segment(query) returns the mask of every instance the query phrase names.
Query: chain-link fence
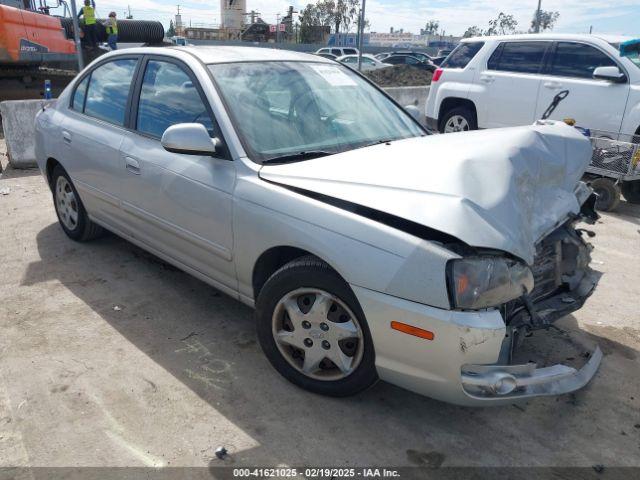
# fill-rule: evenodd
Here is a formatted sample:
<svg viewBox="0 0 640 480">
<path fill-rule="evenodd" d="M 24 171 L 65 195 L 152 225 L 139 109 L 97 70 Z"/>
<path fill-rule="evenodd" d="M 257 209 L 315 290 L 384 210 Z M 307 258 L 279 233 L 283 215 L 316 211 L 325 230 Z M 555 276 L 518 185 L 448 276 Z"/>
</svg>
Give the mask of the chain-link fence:
<svg viewBox="0 0 640 480">
<path fill-rule="evenodd" d="M 640 144 L 624 142 L 600 136 L 596 137 L 592 136 L 591 140 L 593 148 L 593 155 L 591 163 L 587 169 L 587 172 L 610 177 L 627 180 L 640 179 Z"/>
</svg>

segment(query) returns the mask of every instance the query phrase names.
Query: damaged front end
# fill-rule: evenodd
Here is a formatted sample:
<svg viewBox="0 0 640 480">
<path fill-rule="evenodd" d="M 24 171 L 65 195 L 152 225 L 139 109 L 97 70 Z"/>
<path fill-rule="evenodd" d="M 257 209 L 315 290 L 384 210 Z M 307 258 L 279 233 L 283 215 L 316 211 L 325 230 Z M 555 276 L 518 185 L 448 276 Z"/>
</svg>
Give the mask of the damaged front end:
<svg viewBox="0 0 640 480">
<path fill-rule="evenodd" d="M 589 192 L 582 190 L 575 194 L 588 197 L 581 199 L 583 207 L 579 216 L 574 216 L 541 240 L 536 246 L 536 254 L 531 269 L 534 279 L 534 288 L 517 299 L 502 306 L 502 314 L 507 328 L 498 362 L 493 365 L 463 365 L 462 370 L 462 386 L 467 394 L 478 399 L 521 398 L 568 393 L 581 388 L 589 382 L 598 368 L 603 355 L 598 347 L 587 356 L 588 362 L 579 369 L 561 364 L 539 368 L 536 363 L 512 364 L 514 355 L 526 337 L 531 336 L 532 332 L 551 328 L 555 321 L 581 308 L 595 289 L 601 274 L 590 268 L 592 246 L 586 240 L 595 235 L 587 230 L 575 227 L 580 220 L 593 224 L 598 217 L 594 209 L 595 197 Z"/>
</svg>

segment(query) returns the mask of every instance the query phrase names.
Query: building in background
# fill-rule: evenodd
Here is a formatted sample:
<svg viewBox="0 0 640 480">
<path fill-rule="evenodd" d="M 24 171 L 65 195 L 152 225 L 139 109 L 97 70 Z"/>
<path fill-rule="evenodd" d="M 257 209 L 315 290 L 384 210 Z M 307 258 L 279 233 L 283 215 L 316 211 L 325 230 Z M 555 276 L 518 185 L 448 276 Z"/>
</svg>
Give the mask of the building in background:
<svg viewBox="0 0 640 480">
<path fill-rule="evenodd" d="M 246 13 L 246 0 L 221 0 L 221 18 L 220 35 L 221 39 L 241 39 L 243 28 L 244 30 L 244 21 Z"/>
</svg>

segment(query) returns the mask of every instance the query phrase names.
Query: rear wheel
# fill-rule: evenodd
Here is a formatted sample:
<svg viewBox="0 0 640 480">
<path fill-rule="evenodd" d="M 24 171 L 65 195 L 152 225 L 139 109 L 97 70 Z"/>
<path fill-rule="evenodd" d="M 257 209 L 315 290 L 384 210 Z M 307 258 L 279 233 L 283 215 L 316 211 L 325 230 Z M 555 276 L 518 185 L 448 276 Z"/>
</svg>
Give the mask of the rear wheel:
<svg viewBox="0 0 640 480">
<path fill-rule="evenodd" d="M 354 394 L 371 386 L 377 379 L 374 361 L 373 343 L 362 311 L 355 296 L 346 282 L 325 263 L 314 257 L 305 257 L 290 262 L 272 275 L 261 290 L 256 303 L 256 313 L 258 337 L 262 348 L 269 360 L 279 373 L 293 383 L 307 390 L 330 396 L 345 396 Z"/>
<path fill-rule="evenodd" d="M 456 107 L 446 112 L 440 124 L 440 133 L 449 133 L 473 130 L 477 130 L 477 124 L 475 116 L 471 110 L 466 107 Z"/>
<path fill-rule="evenodd" d="M 597 195 L 598 197 L 596 201 L 596 209 L 602 211 L 611 211 L 616 209 L 620 202 L 621 191 L 614 181 L 608 178 L 596 178 L 591 184 L 591 186 Z"/>
<path fill-rule="evenodd" d="M 640 204 L 640 180 L 633 181 L 623 182 L 621 186 L 622 193 L 627 201 L 634 204 Z"/>
<path fill-rule="evenodd" d="M 64 169 L 58 164 L 52 172 L 53 199 L 56 212 L 59 222 L 65 233 L 70 238 L 77 241 L 87 241 L 100 236 L 103 232 L 102 228 L 90 220 L 75 188 L 70 178 Z"/>
</svg>

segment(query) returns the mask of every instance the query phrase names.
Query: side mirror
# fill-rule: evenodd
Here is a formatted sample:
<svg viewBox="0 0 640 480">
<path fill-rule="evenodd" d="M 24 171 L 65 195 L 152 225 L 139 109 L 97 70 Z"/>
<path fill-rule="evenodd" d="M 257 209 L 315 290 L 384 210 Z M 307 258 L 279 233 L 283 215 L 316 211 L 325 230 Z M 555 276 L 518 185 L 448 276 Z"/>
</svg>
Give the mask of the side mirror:
<svg viewBox="0 0 640 480">
<path fill-rule="evenodd" d="M 593 74 L 593 78 L 603 80 L 609 81 L 615 83 L 625 83 L 627 79 L 626 75 L 616 66 L 607 66 L 603 67 L 598 67 L 594 70 Z"/>
<path fill-rule="evenodd" d="M 414 105 L 408 105 L 404 107 L 405 111 L 408 113 L 415 119 L 419 122 L 422 122 L 420 109 Z"/>
<path fill-rule="evenodd" d="M 165 150 L 173 153 L 177 153 L 195 155 L 208 155 L 213 156 L 216 152 L 219 142 L 217 138 L 212 139 L 204 126 L 198 123 L 184 123 L 174 125 L 166 129 L 161 139 L 161 143 Z"/>
</svg>

